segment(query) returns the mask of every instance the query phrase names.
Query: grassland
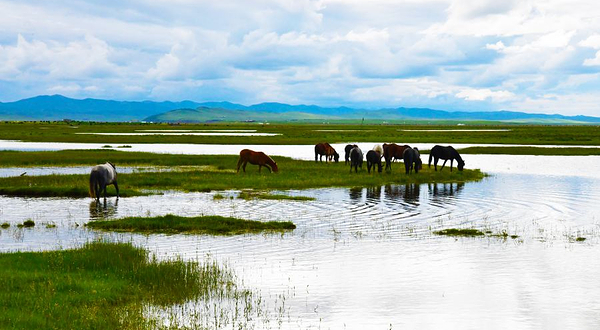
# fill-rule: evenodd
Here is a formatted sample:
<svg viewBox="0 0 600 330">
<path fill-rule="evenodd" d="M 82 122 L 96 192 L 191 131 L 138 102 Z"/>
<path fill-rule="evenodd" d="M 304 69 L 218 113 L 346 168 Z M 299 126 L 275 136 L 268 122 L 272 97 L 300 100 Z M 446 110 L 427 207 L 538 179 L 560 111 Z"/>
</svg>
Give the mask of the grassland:
<svg viewBox="0 0 600 330">
<path fill-rule="evenodd" d="M 159 124 L 73 122 L 69 124 L 61 122 L 0 122 L 0 140 L 15 140 L 45 142 L 69 142 L 106 144 L 116 146 L 137 143 L 195 143 L 218 144 L 314 144 L 325 141 L 332 143 L 359 142 L 433 143 L 454 144 L 459 143 L 526 144 L 555 144 L 600 146 L 600 130 L 598 126 L 568 126 L 471 124 L 462 126 L 415 124 L 406 125 L 370 124 L 361 125 L 355 124 L 281 124 L 261 125 L 254 123 L 186 124 L 179 125 Z M 135 133 L 141 130 L 164 130 L 166 129 L 204 130 L 241 129 L 253 129 L 260 133 L 275 133 L 282 134 L 277 136 L 206 136 L 172 135 L 164 136 L 154 135 L 120 136 L 79 134 L 75 133 Z M 485 131 L 490 129 L 502 131 Z"/>
<path fill-rule="evenodd" d="M 392 184 L 477 181 L 485 176 L 479 170 L 449 171 L 435 171 L 426 167 L 417 174 L 405 175 L 401 164 L 395 164 L 391 172 L 367 174 L 366 167 L 357 173 L 349 173 L 349 167 L 342 163 L 317 163 L 310 161 L 301 161 L 283 157 L 273 157 L 281 171 L 272 174 L 265 170 L 259 174 L 257 166 L 248 165 L 246 173 L 236 173 L 235 168 L 238 157 L 225 155 L 187 156 L 140 154 L 139 158 L 166 159 L 172 164 L 181 164 L 186 165 L 192 162 L 198 166 L 203 166 L 202 170 L 186 170 L 170 172 L 118 174 L 118 182 L 122 197 L 139 195 L 153 191 L 177 190 L 186 192 L 237 189 L 274 190 L 303 189 L 325 187 L 354 187 L 377 186 Z M 43 196 L 88 197 L 89 175 L 48 175 L 46 176 L 27 176 L 0 178 L 0 194 L 16 196 Z M 30 166 L 52 162 L 53 165 L 95 164 L 100 157 L 93 151 L 82 152 L 76 151 L 80 158 L 76 161 L 65 156 L 72 152 L 46 152 L 45 156 L 37 158 L 26 152 L 14 152 L 10 162 L 16 166 L 26 163 Z M 102 150 L 97 152 L 104 156 L 113 156 L 105 159 L 116 162 L 118 171 L 120 157 L 135 159 L 135 153 Z M 114 188 L 109 185 L 108 192 L 114 194 Z M 130 164 L 137 162 L 132 160 Z"/>
<path fill-rule="evenodd" d="M 86 244 L 79 249 L 45 252 L 0 253 L 0 323 L 4 329 L 137 329 L 154 328 L 152 322 L 144 317 L 143 309 L 148 304 L 167 306 L 214 294 L 223 295 L 233 284 L 231 275 L 217 265 L 210 262 L 203 264 L 185 262 L 178 260 L 160 262 L 149 257 L 146 251 L 128 244 L 120 244 L 95 242 Z"/>
<path fill-rule="evenodd" d="M 212 235 L 228 235 L 252 233 L 256 233 L 264 231 L 279 231 L 292 230 L 297 227 L 291 222 L 270 221 L 266 222 L 246 220 L 228 217 L 214 216 L 184 217 L 169 214 L 169 215 L 154 217 L 131 217 L 113 220 L 101 221 L 94 221 L 86 224 L 88 228 L 124 232 L 163 233 L 211 234 Z"/>
</svg>

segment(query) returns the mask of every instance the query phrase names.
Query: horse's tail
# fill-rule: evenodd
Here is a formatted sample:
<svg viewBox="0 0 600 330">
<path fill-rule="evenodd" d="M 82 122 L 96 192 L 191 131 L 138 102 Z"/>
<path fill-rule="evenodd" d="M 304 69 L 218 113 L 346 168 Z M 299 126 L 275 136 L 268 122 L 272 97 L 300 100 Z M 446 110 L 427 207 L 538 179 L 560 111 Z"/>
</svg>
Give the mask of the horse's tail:
<svg viewBox="0 0 600 330">
<path fill-rule="evenodd" d="M 96 194 L 95 188 L 98 183 L 98 174 L 96 171 L 92 171 L 90 175 L 89 186 L 89 193 L 90 197 L 95 198 L 97 197 Z"/>
<path fill-rule="evenodd" d="M 239 170 L 241 165 L 243 161 L 243 157 L 240 155 L 237 165 L 237 168 L 236 169 L 239 174 Z"/>
</svg>

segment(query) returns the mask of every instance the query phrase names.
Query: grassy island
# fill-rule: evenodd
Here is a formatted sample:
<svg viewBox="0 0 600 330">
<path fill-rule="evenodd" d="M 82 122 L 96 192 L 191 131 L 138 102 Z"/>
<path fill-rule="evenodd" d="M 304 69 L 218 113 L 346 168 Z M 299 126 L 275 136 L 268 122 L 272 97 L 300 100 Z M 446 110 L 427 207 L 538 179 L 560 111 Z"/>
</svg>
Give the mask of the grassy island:
<svg viewBox="0 0 600 330">
<path fill-rule="evenodd" d="M 277 231 L 292 230 L 297 227 L 291 222 L 286 222 L 272 221 L 266 222 L 246 220 L 228 217 L 213 216 L 185 217 L 170 215 L 154 217 L 130 217 L 114 220 L 88 222 L 86 226 L 93 229 L 127 232 L 158 233 L 176 233 L 199 234 L 228 235 L 250 233 L 255 233 L 263 231 Z"/>
<path fill-rule="evenodd" d="M 358 173 L 350 172 L 349 166 L 339 163 L 316 163 L 312 161 L 303 161 L 282 157 L 273 157 L 280 169 L 278 173 L 271 173 L 265 168 L 259 174 L 257 166 L 248 165 L 246 173 L 235 173 L 238 156 L 231 155 L 199 155 L 193 156 L 171 155 L 101 150 L 84 151 L 18 152 L 10 152 L 12 156 L 9 162 L 14 166 L 38 166 L 51 164 L 55 166 L 68 165 L 92 165 L 109 160 L 115 163 L 117 167 L 125 165 L 151 165 L 155 162 L 161 165 L 169 164 L 174 167 L 182 166 L 175 171 L 169 172 L 118 174 L 118 181 L 122 197 L 143 195 L 151 191 L 177 190 L 186 192 L 237 189 L 272 190 L 304 189 L 326 187 L 361 187 L 378 186 L 390 184 L 467 182 L 480 180 L 485 176 L 481 171 L 466 169 L 462 172 L 455 169 L 451 173 L 447 167 L 441 172 L 425 166 L 419 173 L 405 174 L 403 163 L 394 163 L 392 172 L 375 173 L 367 174 L 366 162 Z M 22 176 L 18 177 L 0 178 L 0 194 L 13 196 L 72 197 L 88 197 L 89 174 L 74 175 Z M 108 186 L 109 195 L 115 195 L 114 187 Z M 196 166 L 191 168 L 184 167 L 190 165 Z"/>
</svg>

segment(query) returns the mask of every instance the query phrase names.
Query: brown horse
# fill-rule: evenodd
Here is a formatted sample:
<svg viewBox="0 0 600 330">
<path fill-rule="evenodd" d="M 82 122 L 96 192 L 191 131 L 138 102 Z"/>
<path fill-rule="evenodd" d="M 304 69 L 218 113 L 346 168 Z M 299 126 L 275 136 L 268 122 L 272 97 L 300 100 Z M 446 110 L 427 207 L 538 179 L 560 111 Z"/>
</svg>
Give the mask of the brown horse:
<svg viewBox="0 0 600 330">
<path fill-rule="evenodd" d="M 278 172 L 278 168 L 276 162 L 271 158 L 262 152 L 257 152 L 247 149 L 243 149 L 240 153 L 240 157 L 237 164 L 237 172 L 239 173 L 240 165 L 245 173 L 245 169 L 248 162 L 251 164 L 259 166 L 259 173 L 263 165 L 271 172 Z"/>
<path fill-rule="evenodd" d="M 389 168 L 391 171 L 391 163 L 393 159 L 403 159 L 403 153 L 405 149 L 410 148 L 408 145 L 401 146 L 394 143 L 390 144 L 385 144 L 384 142 L 383 146 L 384 156 L 386 163 L 386 170 Z"/>
<path fill-rule="evenodd" d="M 339 161 L 339 155 L 333 147 L 327 143 L 319 143 L 315 145 L 315 161 L 316 163 L 319 159 L 322 163 L 322 156 L 326 156 L 326 162 L 332 160 L 332 158 L 334 159 L 336 163 Z"/>
</svg>

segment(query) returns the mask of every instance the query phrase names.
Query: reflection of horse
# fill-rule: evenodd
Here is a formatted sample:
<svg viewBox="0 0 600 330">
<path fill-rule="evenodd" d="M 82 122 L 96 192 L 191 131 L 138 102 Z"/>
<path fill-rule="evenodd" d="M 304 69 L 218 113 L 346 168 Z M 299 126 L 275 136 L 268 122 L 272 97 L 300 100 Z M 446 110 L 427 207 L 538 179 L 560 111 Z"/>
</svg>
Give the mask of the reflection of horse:
<svg viewBox="0 0 600 330">
<path fill-rule="evenodd" d="M 349 144 L 345 146 L 345 164 L 346 166 L 349 162 L 350 158 L 350 152 L 352 149 L 353 148 L 358 146 L 354 144 L 354 145 Z"/>
<path fill-rule="evenodd" d="M 92 201 L 89 206 L 90 216 L 90 220 L 102 219 L 111 218 L 116 214 L 118 205 L 118 198 L 114 204 L 110 202 L 107 203 L 106 199 L 102 202 L 95 200 Z"/>
<path fill-rule="evenodd" d="M 381 197 L 382 186 L 377 186 L 375 187 L 367 187 L 366 190 L 366 198 L 369 199 L 380 199 Z"/>
<path fill-rule="evenodd" d="M 117 174 L 115 165 L 109 162 L 105 163 L 107 164 L 97 165 L 93 167 L 90 174 L 89 189 L 90 196 L 99 200 L 101 191 L 104 193 L 105 200 L 107 196 L 106 186 L 112 184 L 114 185 L 117 193 L 117 198 L 119 198 L 119 190 L 117 182 Z"/>
<path fill-rule="evenodd" d="M 378 167 L 378 172 L 382 172 L 381 156 L 380 155 L 377 151 L 371 150 L 367 152 L 366 156 L 368 172 L 369 174 L 372 166 L 375 173 L 375 166 L 377 163 Z"/>
<path fill-rule="evenodd" d="M 358 146 L 355 147 L 351 149 L 350 156 L 351 163 L 350 172 L 351 172 L 353 166 L 355 169 L 355 173 L 356 173 L 359 166 L 362 170 L 363 156 L 363 154 L 361 150 Z"/>
<path fill-rule="evenodd" d="M 364 188 L 358 187 L 354 187 L 349 189 L 349 196 L 351 200 L 353 200 L 357 201 L 361 199 L 362 199 L 363 189 Z"/>
<path fill-rule="evenodd" d="M 428 186 L 430 193 L 433 197 L 440 198 L 450 197 L 458 194 L 464 187 L 464 183 L 460 182 L 455 184 L 451 183 L 448 184 L 444 183 L 438 183 L 428 184 Z"/>
<path fill-rule="evenodd" d="M 243 149 L 240 153 L 240 157 L 238 161 L 237 168 L 239 174 L 240 165 L 245 173 L 245 169 L 248 162 L 253 165 L 259 165 L 259 173 L 263 165 L 271 172 L 278 172 L 278 168 L 276 162 L 271 158 L 262 152 L 257 152 L 247 149 Z"/>
<path fill-rule="evenodd" d="M 389 168 L 391 171 L 391 163 L 393 159 L 403 159 L 403 153 L 405 149 L 410 147 L 408 145 L 400 146 L 394 143 L 390 144 L 385 144 L 384 142 L 383 146 L 384 156 L 386 163 L 386 170 Z"/>
<path fill-rule="evenodd" d="M 422 162 L 420 158 L 420 154 L 417 148 L 411 148 L 409 147 L 404 150 L 403 154 L 403 158 L 405 167 L 406 174 L 409 174 L 413 169 L 413 167 L 416 174 L 419 170 L 422 169 Z"/>
<path fill-rule="evenodd" d="M 336 163 L 339 161 L 339 155 L 332 146 L 328 143 L 319 143 L 314 147 L 315 153 L 315 162 L 317 162 L 318 158 L 322 163 L 322 156 L 326 156 L 326 162 L 332 160 L 332 158 L 334 159 Z"/>
<path fill-rule="evenodd" d="M 444 162 L 440 170 L 442 170 L 446 164 L 447 160 L 451 161 L 450 171 L 452 171 L 453 161 L 455 158 L 457 161 L 457 167 L 459 171 L 463 170 L 465 163 L 459 154 L 454 148 L 450 146 L 444 147 L 437 145 L 430 150 L 428 166 L 431 167 L 432 157 L 434 160 L 434 167 L 437 172 L 437 164 L 439 159 L 443 159 Z"/>
<path fill-rule="evenodd" d="M 407 203 L 415 205 L 418 205 L 419 200 L 420 196 L 420 184 L 411 183 L 411 184 L 405 184 L 404 201 Z"/>
</svg>

